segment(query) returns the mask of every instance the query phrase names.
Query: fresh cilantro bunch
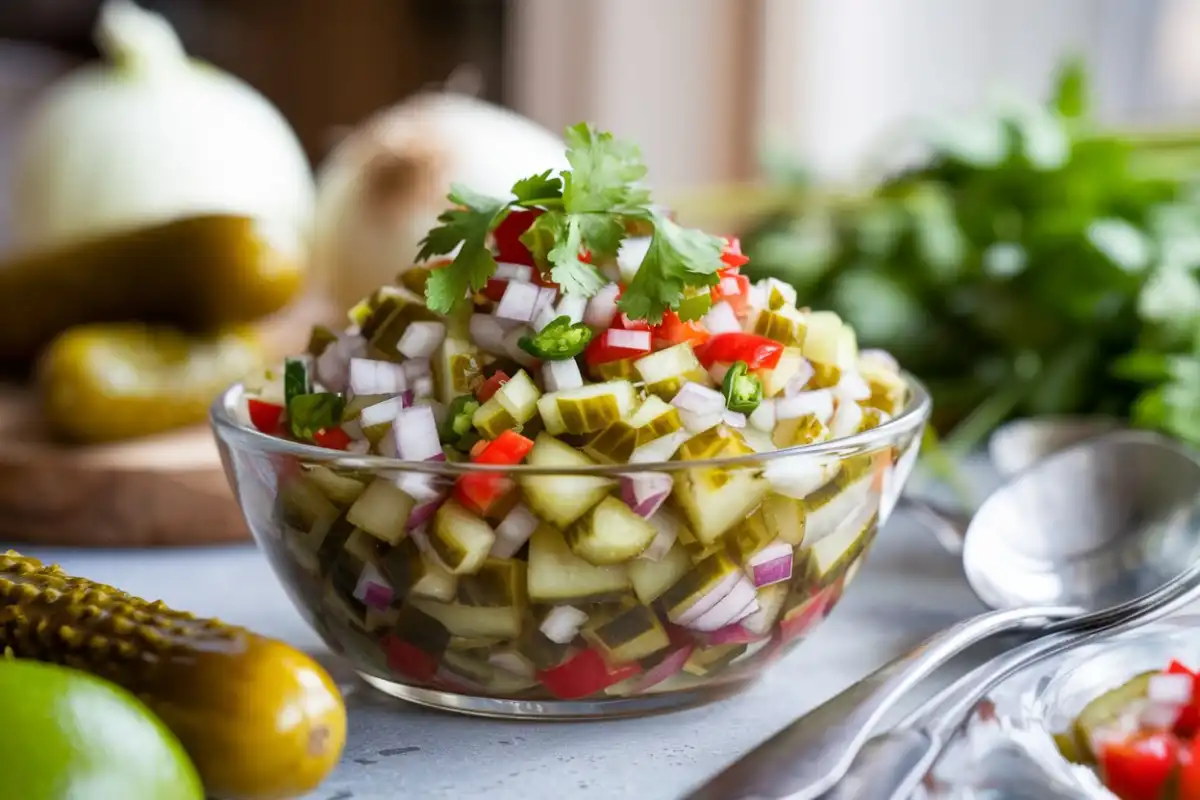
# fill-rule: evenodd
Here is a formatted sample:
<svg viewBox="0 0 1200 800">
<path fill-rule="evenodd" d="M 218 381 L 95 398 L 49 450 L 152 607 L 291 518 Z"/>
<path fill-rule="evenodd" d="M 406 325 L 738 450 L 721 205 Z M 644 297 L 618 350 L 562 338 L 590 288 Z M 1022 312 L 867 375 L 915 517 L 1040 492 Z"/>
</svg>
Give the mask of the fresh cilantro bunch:
<svg viewBox="0 0 1200 800">
<path fill-rule="evenodd" d="M 426 299 L 430 309 L 447 314 L 471 293 L 482 290 L 497 268 L 487 238 L 513 209 L 537 209 L 542 211 L 522 237 L 540 270 L 567 293 L 591 297 L 608 282 L 595 265 L 613 260 L 630 229 L 650 230 L 651 243 L 635 277 L 624 290 L 618 306 L 628 317 L 658 324 L 667 310 L 678 310 L 687 290 L 713 286 L 718 282 L 723 244 L 720 238 L 680 226 L 652 206 L 649 192 L 640 183 L 647 172 L 637 147 L 581 122 L 565 130 L 569 168 L 556 175 L 551 170 L 515 182 L 510 200 L 487 197 L 455 184 L 448 197 L 452 207 L 439 217 L 440 224 L 421 241 L 418 261 L 458 251 L 450 265 L 432 271 L 426 284 Z"/>
</svg>

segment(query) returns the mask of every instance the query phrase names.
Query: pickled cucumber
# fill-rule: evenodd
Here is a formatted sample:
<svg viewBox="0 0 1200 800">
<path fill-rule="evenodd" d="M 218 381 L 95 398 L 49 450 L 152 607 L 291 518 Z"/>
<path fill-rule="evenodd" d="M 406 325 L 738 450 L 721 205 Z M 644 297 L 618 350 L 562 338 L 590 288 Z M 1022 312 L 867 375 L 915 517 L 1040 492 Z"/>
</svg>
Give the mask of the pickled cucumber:
<svg viewBox="0 0 1200 800">
<path fill-rule="evenodd" d="M 149 602 L 10 551 L 0 558 L 0 645 L 15 656 L 82 669 L 123 687 L 141 698 L 176 735 L 195 764 L 210 795 L 248 800 L 299 796 L 314 789 L 338 761 L 345 737 L 347 715 L 333 680 L 312 659 L 286 645 L 239 628 L 170 609 L 161 602 Z"/>
<path fill-rule="evenodd" d="M 76 325 L 134 320 L 202 331 L 226 325 L 250 322 L 280 309 L 296 297 L 302 286 L 301 255 L 296 243 L 278 239 L 278 233 L 259 221 L 239 216 L 197 216 L 84 241 L 63 248 L 20 255 L 0 265 L 0 349 L 0 362 L 12 366 L 27 366 L 55 336 Z"/>
<path fill-rule="evenodd" d="M 262 367 L 265 353 L 253 331 L 235 328 L 212 336 L 193 337 L 174 329 L 130 323 L 111 323 L 73 327 L 56 338 L 43 353 L 38 366 L 39 385 L 44 399 L 44 417 L 55 434 L 74 441 L 99 442 L 144 436 L 202 422 L 213 399 L 223 388 Z"/>
</svg>

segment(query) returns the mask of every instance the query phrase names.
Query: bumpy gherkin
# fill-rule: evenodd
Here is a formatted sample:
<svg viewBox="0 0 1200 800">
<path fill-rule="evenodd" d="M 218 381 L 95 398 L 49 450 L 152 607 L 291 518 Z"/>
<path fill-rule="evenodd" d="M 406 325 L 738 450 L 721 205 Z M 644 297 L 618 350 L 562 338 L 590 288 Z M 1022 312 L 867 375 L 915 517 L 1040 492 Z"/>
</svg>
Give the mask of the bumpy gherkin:
<svg viewBox="0 0 1200 800">
<path fill-rule="evenodd" d="M 113 587 L 68 575 L 61 569 L 10 551 L 0 557 L 0 646 L 14 656 L 70 666 L 103 677 L 133 692 L 158 714 L 186 747 L 211 795 L 232 800 L 264 800 L 302 795 L 314 789 L 336 764 L 345 740 L 346 717 L 341 697 L 327 673 L 308 656 L 284 644 L 214 620 L 207 620 L 132 596 Z"/>
</svg>

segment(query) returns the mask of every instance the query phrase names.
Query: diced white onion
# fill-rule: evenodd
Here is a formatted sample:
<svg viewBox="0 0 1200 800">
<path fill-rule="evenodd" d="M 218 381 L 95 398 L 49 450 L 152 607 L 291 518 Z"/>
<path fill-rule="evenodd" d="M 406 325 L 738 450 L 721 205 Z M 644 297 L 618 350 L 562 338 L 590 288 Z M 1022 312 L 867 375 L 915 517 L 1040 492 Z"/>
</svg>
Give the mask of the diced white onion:
<svg viewBox="0 0 1200 800">
<path fill-rule="evenodd" d="M 732 365 L 715 362 L 709 367 L 708 372 L 714 383 L 718 385 L 722 385 L 725 377 Z"/>
<path fill-rule="evenodd" d="M 629 463 L 659 463 L 669 461 L 679 447 L 692 436 L 688 431 L 675 431 L 671 433 L 653 440 L 636 448 L 630 456 Z"/>
<path fill-rule="evenodd" d="M 440 484 L 442 479 L 433 474 L 408 471 L 398 472 L 393 481 L 398 488 L 418 503 L 426 503 L 438 500 L 445 494 L 445 490 Z"/>
<path fill-rule="evenodd" d="M 345 448 L 346 452 L 357 455 L 368 455 L 370 448 L 370 442 L 365 439 L 353 439 Z"/>
<path fill-rule="evenodd" d="M 357 358 L 352 358 L 349 362 L 349 377 L 348 388 L 354 395 L 395 394 L 407 390 L 407 381 L 402 364 L 392 362 Z"/>
<path fill-rule="evenodd" d="M 769 293 L 767 289 L 765 281 L 759 281 L 758 283 L 752 284 L 750 288 L 748 304 L 751 308 L 760 310 L 769 308 Z M 750 315 L 751 318 L 755 315 Z"/>
<path fill-rule="evenodd" d="M 536 317 L 539 311 L 544 308 L 554 309 L 553 308 L 558 296 L 558 291 L 550 287 L 539 287 L 537 299 L 534 304 L 533 312 L 533 316 Z"/>
<path fill-rule="evenodd" d="M 497 318 L 528 322 L 533 318 L 535 307 L 538 301 L 541 287 L 530 283 L 509 282 L 501 299 L 494 313 Z"/>
<path fill-rule="evenodd" d="M 436 321 L 416 321 L 409 323 L 397 344 L 397 350 L 407 358 L 428 358 L 432 356 L 445 338 L 446 328 L 444 323 Z"/>
<path fill-rule="evenodd" d="M 774 399 L 764 399 L 754 411 L 750 415 L 748 421 L 751 426 L 766 433 L 770 433 L 774 430 L 776 422 L 776 413 L 775 409 L 776 405 Z"/>
<path fill-rule="evenodd" d="M 702 319 L 703 325 L 711 334 L 716 335 L 723 333 L 741 332 L 741 325 L 731 304 L 725 301 L 721 301 L 712 306 Z"/>
<path fill-rule="evenodd" d="M 618 251 L 616 259 L 621 278 L 626 283 L 630 282 L 637 273 L 648 252 L 653 237 L 631 237 L 622 241 Z"/>
<path fill-rule="evenodd" d="M 393 434 L 396 444 L 397 457 L 408 461 L 424 461 L 444 455 L 437 432 L 437 427 L 431 407 L 421 405 L 402 410 L 393 421 Z"/>
<path fill-rule="evenodd" d="M 859 373 L 851 371 L 847 371 L 842 373 L 837 384 L 834 388 L 834 393 L 840 400 L 861 401 L 868 400 L 871 396 L 872 392 L 870 387 Z"/>
<path fill-rule="evenodd" d="M 681 411 L 685 411 L 703 415 L 707 414 L 720 413 L 725 407 L 725 400 L 722 393 L 692 381 L 686 381 L 672 399 L 671 404 Z"/>
<path fill-rule="evenodd" d="M 535 673 L 534 666 L 528 661 L 515 652 L 507 651 L 491 652 L 488 658 L 488 663 L 492 666 L 509 673 L 525 678 L 533 678 Z"/>
<path fill-rule="evenodd" d="M 723 411 L 701 414 L 679 408 L 678 413 L 685 429 L 692 434 L 702 433 L 721 423 Z"/>
<path fill-rule="evenodd" d="M 414 396 L 423 398 L 432 396 L 434 393 L 434 382 L 432 376 L 424 376 L 417 379 L 413 384 L 412 392 Z"/>
<path fill-rule="evenodd" d="M 677 539 L 680 526 L 679 521 L 666 510 L 661 508 L 647 519 L 657 532 L 651 543 L 639 557 L 654 561 L 660 561 L 674 545 Z"/>
<path fill-rule="evenodd" d="M 530 537 L 539 524 L 539 518 L 522 503 L 518 503 L 509 512 L 495 529 L 496 538 L 490 552 L 491 557 L 506 559 L 512 558 L 520 549 Z"/>
<path fill-rule="evenodd" d="M 368 428 L 378 425 L 393 422 L 406 406 L 402 396 L 396 396 L 364 408 L 360 413 L 359 423 L 362 428 Z"/>
<path fill-rule="evenodd" d="M 750 426 L 741 429 L 741 434 L 746 443 L 757 453 L 764 453 L 773 452 L 779 448 L 775 446 L 770 432 L 766 432 Z"/>
<path fill-rule="evenodd" d="M 550 360 L 543 363 L 542 368 L 543 383 L 546 391 L 551 392 L 580 388 L 584 385 L 583 379 L 577 361 L 573 359 L 564 359 L 560 360 Z"/>
<path fill-rule="evenodd" d="M 503 352 L 514 361 L 526 368 L 532 368 L 538 364 L 539 360 L 524 350 L 519 345 L 520 339 L 526 336 L 530 336 L 532 332 L 528 326 L 523 325 L 514 328 L 503 336 Z"/>
<path fill-rule="evenodd" d="M 665 473 L 646 472 L 623 475 L 620 482 L 622 499 L 639 517 L 648 518 L 657 512 L 670 494 L 673 484 L 672 476 Z"/>
<path fill-rule="evenodd" d="M 802 392 L 815 374 L 815 370 L 810 361 L 803 359 L 799 364 L 795 373 L 789 378 L 784 387 L 784 397 L 793 397 Z"/>
<path fill-rule="evenodd" d="M 836 458 L 824 458 L 800 455 L 770 459 L 764 466 L 762 474 L 777 494 L 796 499 L 803 499 L 828 482 L 836 472 L 839 466 Z"/>
<path fill-rule="evenodd" d="M 797 292 L 795 287 L 780 280 L 775 278 L 768 278 L 762 283 L 764 291 L 764 305 L 769 305 L 771 293 L 773 289 L 779 291 L 784 298 L 785 302 L 788 306 L 795 306 L 797 303 Z"/>
<path fill-rule="evenodd" d="M 1172 704 L 1182 706 L 1190 703 L 1193 697 L 1194 680 L 1190 675 L 1162 673 L 1151 676 L 1148 682 L 1147 691 L 1147 699 L 1156 703 Z"/>
<path fill-rule="evenodd" d="M 585 612 L 572 606 L 563 605 L 554 607 L 547 615 L 539 627 L 543 635 L 551 641 L 560 644 L 567 644 L 574 640 L 583 624 L 587 622 L 588 616 Z"/>
<path fill-rule="evenodd" d="M 539 332 L 545 329 L 558 315 L 552 305 L 547 304 L 540 307 L 535 314 L 531 324 L 533 329 Z"/>
<path fill-rule="evenodd" d="M 1174 727 L 1180 716 L 1181 706 L 1171 703 L 1148 701 L 1140 710 L 1137 716 L 1139 727 L 1150 729 L 1170 729 Z"/>
<path fill-rule="evenodd" d="M 532 268 L 527 265 L 504 262 L 498 262 L 493 277 L 498 280 L 522 282 L 527 283 L 532 281 Z"/>
<path fill-rule="evenodd" d="M 803 417 L 811 414 L 824 424 L 828 424 L 834 413 L 834 397 L 831 391 L 824 389 L 800 392 L 793 396 L 777 399 L 775 406 L 776 419 L 780 421 Z"/>
<path fill-rule="evenodd" d="M 406 378 L 410 385 L 417 379 L 423 377 L 428 377 L 432 375 L 430 360 L 427 358 L 408 358 L 401 364 Z"/>
<path fill-rule="evenodd" d="M 504 355 L 503 339 L 508 329 L 500 320 L 490 314 L 475 313 L 471 317 L 469 323 L 469 332 L 472 342 L 485 351 L 497 355 Z"/>
<path fill-rule="evenodd" d="M 744 413 L 726 410 L 722 414 L 721 420 L 725 424 L 734 428 L 741 429 L 745 427 L 747 423 L 747 418 Z"/>
<path fill-rule="evenodd" d="M 837 408 L 830 423 L 830 432 L 831 438 L 840 438 L 853 435 L 858 432 L 863 420 L 863 409 L 858 403 L 844 398 L 838 402 Z"/>
<path fill-rule="evenodd" d="M 573 294 L 565 294 L 559 301 L 556 310 L 556 316 L 567 316 L 574 325 L 583 321 L 588 302 L 587 298 L 581 295 Z"/>
<path fill-rule="evenodd" d="M 901 367 L 895 357 L 885 350 L 872 348 L 860 351 L 859 356 L 860 363 L 868 364 L 873 366 L 877 366 L 887 371 L 899 373 Z"/>
<path fill-rule="evenodd" d="M 603 334 L 608 347 L 644 351 L 648 352 L 651 347 L 651 333 L 647 330 L 624 330 L 611 328 Z"/>
<path fill-rule="evenodd" d="M 593 297 L 588 300 L 585 311 L 584 320 L 591 328 L 602 329 L 608 328 L 617 312 L 617 300 L 620 289 L 618 285 L 613 282 L 601 288 Z"/>
</svg>

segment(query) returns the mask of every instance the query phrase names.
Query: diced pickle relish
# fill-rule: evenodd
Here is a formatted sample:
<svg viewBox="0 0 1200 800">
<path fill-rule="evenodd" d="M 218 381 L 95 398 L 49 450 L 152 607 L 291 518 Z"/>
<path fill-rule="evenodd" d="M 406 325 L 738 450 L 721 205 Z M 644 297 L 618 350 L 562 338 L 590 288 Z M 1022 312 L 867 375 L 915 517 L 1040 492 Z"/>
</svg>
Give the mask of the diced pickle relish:
<svg viewBox="0 0 1200 800">
<path fill-rule="evenodd" d="M 259 407 L 256 427 L 310 443 L 339 440 L 355 454 L 479 463 L 481 469 L 465 474 L 411 470 L 349 473 L 318 464 L 280 474 L 274 514 L 292 570 L 310 583 L 319 629 L 381 678 L 445 691 L 540 700 L 620 697 L 744 679 L 823 618 L 857 568 L 878 524 L 883 475 L 898 454 L 890 441 L 873 453 L 846 457 L 797 455 L 756 464 L 689 466 L 688 462 L 747 456 L 879 427 L 903 412 L 908 399 L 905 380 L 888 357 L 859 357 L 853 331 L 836 315 L 800 307 L 794 289 L 773 279 L 752 286 L 737 270 L 746 261 L 734 239 L 726 243 L 718 286 L 693 288 L 657 325 L 629 317 L 614 305 L 627 286 L 607 285 L 585 304 L 553 285 L 542 272 L 545 248 L 524 235 L 541 213 L 512 211 L 496 253 L 509 265 L 485 292 L 467 293 L 451 316 L 432 312 L 420 294 L 442 266 L 409 271 L 353 308 L 346 330 L 314 329 L 307 354 L 268 376 L 246 400 L 273 404 L 269 420 Z M 532 291 L 514 292 L 494 327 L 465 324 L 473 315 L 489 315 L 523 277 Z M 614 257 L 601 254 L 589 263 L 603 274 L 617 274 Z M 715 337 L 704 324 L 710 309 L 727 323 Z M 647 462 L 674 462 L 670 471 L 642 469 Z M 539 474 L 494 469 L 531 465 Z M 769 553 L 771 570 L 753 569 Z M 731 313 L 742 330 L 727 330 Z M 475 330 L 499 334 L 476 340 Z M 608 464 L 605 475 L 586 470 Z"/>
</svg>

